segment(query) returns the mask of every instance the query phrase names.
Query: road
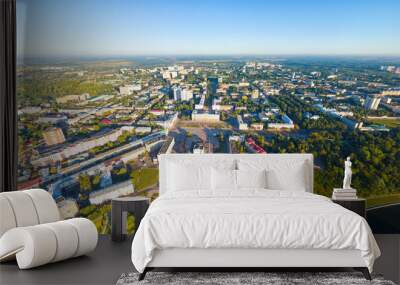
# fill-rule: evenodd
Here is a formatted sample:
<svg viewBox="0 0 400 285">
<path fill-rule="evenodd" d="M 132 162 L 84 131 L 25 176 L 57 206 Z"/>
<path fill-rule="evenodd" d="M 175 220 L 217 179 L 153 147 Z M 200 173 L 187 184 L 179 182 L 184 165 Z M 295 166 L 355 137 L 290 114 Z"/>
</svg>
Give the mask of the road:
<svg viewBox="0 0 400 285">
<path fill-rule="evenodd" d="M 367 220 L 374 234 L 400 234 L 400 204 L 396 204 L 390 205 L 373 208 L 367 210 Z"/>
</svg>

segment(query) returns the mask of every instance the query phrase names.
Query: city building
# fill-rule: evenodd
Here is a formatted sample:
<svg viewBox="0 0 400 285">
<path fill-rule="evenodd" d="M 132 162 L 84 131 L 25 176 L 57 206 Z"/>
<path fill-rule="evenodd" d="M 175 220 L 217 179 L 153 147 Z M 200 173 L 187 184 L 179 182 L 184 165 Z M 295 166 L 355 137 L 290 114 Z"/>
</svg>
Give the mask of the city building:
<svg viewBox="0 0 400 285">
<path fill-rule="evenodd" d="M 390 129 L 382 125 L 370 125 L 368 126 L 361 126 L 360 129 L 361 131 L 372 132 L 389 132 L 390 130 Z"/>
<path fill-rule="evenodd" d="M 30 177 L 26 177 L 26 179 L 18 179 L 18 190 L 29 189 L 38 188 L 43 179 L 39 178 L 41 177 L 30 180 L 26 180 Z M 25 178 L 24 176 L 23 178 Z"/>
<path fill-rule="evenodd" d="M 381 95 L 384 96 L 400 96 L 400 88 L 392 88 L 394 89 L 389 89 L 382 92 Z"/>
<path fill-rule="evenodd" d="M 207 122 L 219 122 L 220 120 L 220 114 L 217 112 L 203 112 L 195 110 L 192 113 L 192 121 Z"/>
<path fill-rule="evenodd" d="M 139 134 L 151 133 L 152 129 L 151 127 L 145 127 L 141 126 L 143 127 L 136 127 L 135 130 L 136 133 Z"/>
<path fill-rule="evenodd" d="M 93 97 L 88 100 L 88 102 L 92 102 L 90 103 L 97 102 L 104 102 L 109 100 L 115 97 L 113 96 L 115 95 L 102 95 L 94 97 Z"/>
<path fill-rule="evenodd" d="M 60 104 L 62 104 L 70 102 L 82 102 L 88 100 L 90 97 L 91 96 L 87 93 L 83 93 L 85 94 L 77 95 L 68 95 L 56 98 L 56 102 Z"/>
<path fill-rule="evenodd" d="M 198 143 L 194 145 L 193 148 L 193 154 L 203 154 L 205 153 L 204 146 L 202 143 Z"/>
<path fill-rule="evenodd" d="M 383 98 L 382 99 L 383 103 L 390 104 L 392 102 L 392 98 L 390 97 L 385 97 Z"/>
<path fill-rule="evenodd" d="M 161 116 L 165 115 L 165 110 L 159 109 L 152 109 L 154 110 L 150 110 L 149 113 L 156 116 Z"/>
<path fill-rule="evenodd" d="M 102 118 L 104 119 L 101 119 L 99 123 L 105 125 L 111 125 L 113 123 L 112 120 L 111 120 L 107 118 Z"/>
<path fill-rule="evenodd" d="M 51 128 L 43 132 L 43 137 L 45 141 L 46 145 L 50 146 L 53 145 L 59 144 L 65 142 L 65 138 L 63 132 L 61 128 Z"/>
<path fill-rule="evenodd" d="M 246 147 L 249 152 L 253 153 L 262 154 L 266 154 L 266 151 L 261 147 L 257 144 L 256 143 L 253 138 L 250 137 L 246 139 L 245 144 Z"/>
<path fill-rule="evenodd" d="M 213 110 L 222 111 L 230 111 L 234 108 L 233 107 L 232 105 L 226 105 L 216 104 L 218 105 L 214 105 L 212 106 Z"/>
<path fill-rule="evenodd" d="M 79 208 L 76 201 L 72 199 L 65 199 L 64 197 L 60 197 L 57 201 L 58 210 L 59 210 L 61 217 L 63 217 L 65 219 L 72 218 L 76 217 L 79 213 Z"/>
<path fill-rule="evenodd" d="M 101 177 L 100 186 L 101 188 L 105 188 L 112 185 L 113 184 L 111 172 L 112 168 L 112 165 L 110 168 L 110 166 L 108 167 L 104 167 L 103 170 L 102 168 L 100 173 Z"/>
<path fill-rule="evenodd" d="M 163 79 L 168 80 L 172 79 L 171 78 L 171 75 L 169 71 L 163 71 L 161 74 Z"/>
<path fill-rule="evenodd" d="M 369 110 L 377 110 L 379 106 L 381 99 L 381 98 L 376 96 L 372 97 L 368 96 L 366 99 L 365 104 L 365 108 Z"/>
<path fill-rule="evenodd" d="M 48 114 L 48 115 L 41 117 L 36 121 L 39 123 L 46 123 L 55 125 L 56 124 L 60 123 L 64 123 L 68 122 L 68 120 L 67 116 L 60 114 Z"/>
<path fill-rule="evenodd" d="M 172 153 L 173 147 L 175 145 L 175 141 L 174 137 L 172 137 L 168 136 L 166 140 L 163 144 L 158 154 L 167 154 Z"/>
<path fill-rule="evenodd" d="M 241 144 L 244 142 L 245 138 L 245 136 L 243 135 L 230 135 L 228 141 L 229 141 L 228 148 L 228 152 L 231 153 L 240 153 L 241 150 L 240 149 Z"/>
<path fill-rule="evenodd" d="M 271 129 L 294 129 L 295 127 L 293 120 L 289 118 L 286 114 L 284 114 L 280 116 L 280 121 L 269 122 L 268 124 L 268 128 Z"/>
<path fill-rule="evenodd" d="M 116 141 L 123 133 L 127 131 L 129 132 L 135 130 L 135 128 L 131 126 L 124 126 L 120 128 L 109 132 L 100 132 L 96 135 L 91 137 L 86 140 L 82 140 L 78 142 L 66 145 L 55 150 L 51 150 L 47 153 L 43 153 L 40 157 L 32 161 L 32 165 L 37 166 L 45 166 L 52 163 L 59 162 L 67 159 L 80 153 L 86 152 L 95 147 L 104 145 L 109 142 Z"/>
<path fill-rule="evenodd" d="M 25 107 L 18 110 L 18 115 L 27 114 L 34 114 L 43 112 L 42 108 L 39 106 L 27 106 L 29 107 Z"/>
<path fill-rule="evenodd" d="M 247 106 L 236 106 L 235 109 L 235 111 L 247 111 Z"/>
<path fill-rule="evenodd" d="M 259 121 L 260 119 L 263 123 L 264 122 L 268 121 L 270 117 L 272 114 L 272 112 L 268 112 L 262 111 L 264 112 L 260 112 L 258 115 Z"/>
<path fill-rule="evenodd" d="M 317 105 L 313 105 L 317 108 L 322 112 L 333 118 L 338 119 L 343 123 L 349 128 L 352 129 L 356 129 L 362 127 L 363 123 L 350 119 L 339 114 L 339 113 L 336 109 L 332 108 L 326 108 L 321 104 L 315 104 Z"/>
<path fill-rule="evenodd" d="M 384 106 L 393 112 L 397 115 L 400 114 L 400 106 L 396 104 L 389 104 L 383 103 L 382 105 Z"/>
<path fill-rule="evenodd" d="M 230 135 L 228 140 L 230 141 L 241 142 L 239 143 L 244 142 L 245 137 L 243 136 L 245 135 Z"/>
<path fill-rule="evenodd" d="M 281 90 L 276 88 L 269 88 L 266 92 L 267 95 L 279 95 Z"/>
<path fill-rule="evenodd" d="M 258 99 L 260 94 L 259 90 L 258 89 L 254 89 L 251 94 L 252 99 Z"/>
<path fill-rule="evenodd" d="M 248 130 L 248 124 L 243 121 L 243 119 L 242 115 L 238 115 L 237 118 L 237 126 L 239 130 Z"/>
<path fill-rule="evenodd" d="M 193 91 L 189 89 L 185 88 L 183 90 L 182 88 L 181 95 L 181 100 L 185 101 L 189 101 L 189 100 L 193 99 Z"/>
<path fill-rule="evenodd" d="M 203 93 L 200 100 L 199 104 L 196 104 L 195 106 L 195 110 L 203 110 L 205 105 L 205 99 L 206 95 L 207 94 Z"/>
<path fill-rule="evenodd" d="M 252 123 L 250 126 L 251 129 L 259 131 L 263 130 L 264 126 L 264 124 L 262 123 Z"/>
<path fill-rule="evenodd" d="M 173 112 L 175 113 L 169 113 L 163 116 L 160 116 L 156 118 L 158 119 L 154 121 L 154 123 L 160 126 L 164 129 L 168 131 L 169 130 L 173 127 L 178 119 L 178 112 Z"/>
<path fill-rule="evenodd" d="M 91 204 L 98 205 L 117 197 L 129 195 L 134 193 L 134 187 L 130 179 L 126 181 L 122 182 L 105 188 L 97 191 L 91 192 L 89 195 L 89 199 Z"/>
<path fill-rule="evenodd" d="M 294 125 L 293 124 L 279 123 L 268 123 L 268 128 L 271 129 L 293 129 L 294 127 Z"/>
<path fill-rule="evenodd" d="M 172 88 L 173 98 L 175 101 L 181 100 L 182 96 L 182 91 L 181 87 L 177 86 L 173 86 Z"/>
<path fill-rule="evenodd" d="M 140 84 L 133 84 L 131 85 L 120 86 L 119 88 L 119 91 L 121 95 L 125 96 L 133 94 L 134 91 L 140 91 L 142 89 Z"/>
<path fill-rule="evenodd" d="M 291 119 L 285 114 L 283 115 L 282 116 L 282 121 L 286 124 L 294 125 L 292 124 L 294 124 L 292 119 Z"/>
</svg>

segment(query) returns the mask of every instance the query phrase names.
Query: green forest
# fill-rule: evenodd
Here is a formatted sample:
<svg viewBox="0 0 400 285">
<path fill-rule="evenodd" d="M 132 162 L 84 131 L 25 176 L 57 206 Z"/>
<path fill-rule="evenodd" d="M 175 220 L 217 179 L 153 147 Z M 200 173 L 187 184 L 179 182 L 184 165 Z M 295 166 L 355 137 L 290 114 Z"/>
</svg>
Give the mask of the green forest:
<svg viewBox="0 0 400 285">
<path fill-rule="evenodd" d="M 93 96 L 104 94 L 110 94 L 114 92 L 114 89 L 111 85 L 97 82 L 74 79 L 54 79 L 48 80 L 48 79 L 20 78 L 17 83 L 17 99 L 19 104 L 24 105 L 39 105 L 44 102 L 52 102 L 55 98 L 66 95 L 87 93 Z"/>
<path fill-rule="evenodd" d="M 274 138 L 268 141 L 260 135 L 256 136 L 257 140 L 269 153 L 313 153 L 316 166 L 314 186 L 315 192 L 330 197 L 334 187 L 342 187 L 344 159 L 349 155 L 353 162 L 353 177 L 352 184 L 358 191 L 359 196 L 371 199 L 370 206 L 377 204 L 386 204 L 400 201 L 400 127 L 391 126 L 390 132 L 365 132 L 347 129 L 344 124 L 321 113 L 311 105 L 307 105 L 296 97 L 291 95 L 274 97 L 270 100 L 290 116 L 301 129 L 308 131 L 308 136 L 304 139 L 277 134 Z M 307 119 L 303 116 L 304 112 L 309 112 L 320 115 L 320 119 L 315 121 Z"/>
<path fill-rule="evenodd" d="M 353 162 L 353 175 L 352 186 L 358 190 L 358 195 L 362 197 L 371 198 L 378 196 L 386 196 L 386 200 L 381 203 L 391 203 L 390 195 L 393 199 L 400 200 L 400 132 L 397 128 L 389 133 L 376 134 L 347 131 L 328 131 L 312 132 L 310 136 L 306 139 L 290 138 L 278 134 L 275 138 L 269 141 L 263 141 L 258 138 L 258 142 L 270 153 L 313 153 L 316 167 L 314 179 L 314 191 L 320 195 L 330 196 L 334 187 L 341 187 L 343 176 L 343 166 L 345 157 L 350 156 Z"/>
</svg>

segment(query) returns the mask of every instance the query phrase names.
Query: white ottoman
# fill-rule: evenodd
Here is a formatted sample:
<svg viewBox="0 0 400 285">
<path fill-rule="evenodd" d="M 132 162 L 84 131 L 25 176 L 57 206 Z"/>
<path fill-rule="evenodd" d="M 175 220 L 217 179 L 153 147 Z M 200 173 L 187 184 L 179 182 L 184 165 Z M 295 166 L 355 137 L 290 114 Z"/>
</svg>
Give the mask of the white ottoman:
<svg viewBox="0 0 400 285">
<path fill-rule="evenodd" d="M 39 189 L 33 189 L 31 190 L 0 193 L 0 262 L 12 259 L 16 259 L 20 269 L 26 269 L 83 255 L 88 253 L 96 248 L 98 240 L 98 235 L 96 227 L 90 220 L 83 218 L 77 218 L 61 221 L 57 206 L 51 196 L 47 191 Z"/>
<path fill-rule="evenodd" d="M 0 257 L 7 259 L 15 254 L 18 265 L 20 269 L 26 269 L 39 266 L 45 264 L 83 255 L 90 252 L 95 249 L 98 241 L 98 236 L 96 228 L 92 222 L 83 218 L 76 218 L 74 219 L 26 227 L 14 228 L 6 232 L 0 239 Z"/>
</svg>

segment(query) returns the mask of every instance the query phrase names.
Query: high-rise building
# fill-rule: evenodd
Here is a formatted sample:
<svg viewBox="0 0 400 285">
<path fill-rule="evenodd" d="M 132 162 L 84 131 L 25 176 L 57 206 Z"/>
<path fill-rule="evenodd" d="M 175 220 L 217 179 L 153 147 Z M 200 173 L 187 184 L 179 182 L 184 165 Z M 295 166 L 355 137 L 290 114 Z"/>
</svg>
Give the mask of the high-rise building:
<svg viewBox="0 0 400 285">
<path fill-rule="evenodd" d="M 205 103 L 206 93 L 204 92 L 201 97 L 199 104 L 196 104 L 195 106 L 195 110 L 200 110 L 204 109 Z"/>
<path fill-rule="evenodd" d="M 50 146 L 53 145 L 59 144 L 65 142 L 65 138 L 62 129 L 58 128 L 51 128 L 43 132 L 43 137 L 45 141 L 46 145 Z"/>
<path fill-rule="evenodd" d="M 192 90 L 188 89 L 186 89 L 186 88 L 182 90 L 181 93 L 181 100 L 188 101 L 192 99 L 193 98 L 193 94 Z"/>
<path fill-rule="evenodd" d="M 380 103 L 381 99 L 380 97 L 367 97 L 366 101 L 365 102 L 365 108 L 369 110 L 377 110 Z"/>
<path fill-rule="evenodd" d="M 177 86 L 174 86 L 173 88 L 172 86 L 173 98 L 175 101 L 180 100 L 181 100 L 182 96 L 182 91 L 181 87 Z"/>
</svg>

